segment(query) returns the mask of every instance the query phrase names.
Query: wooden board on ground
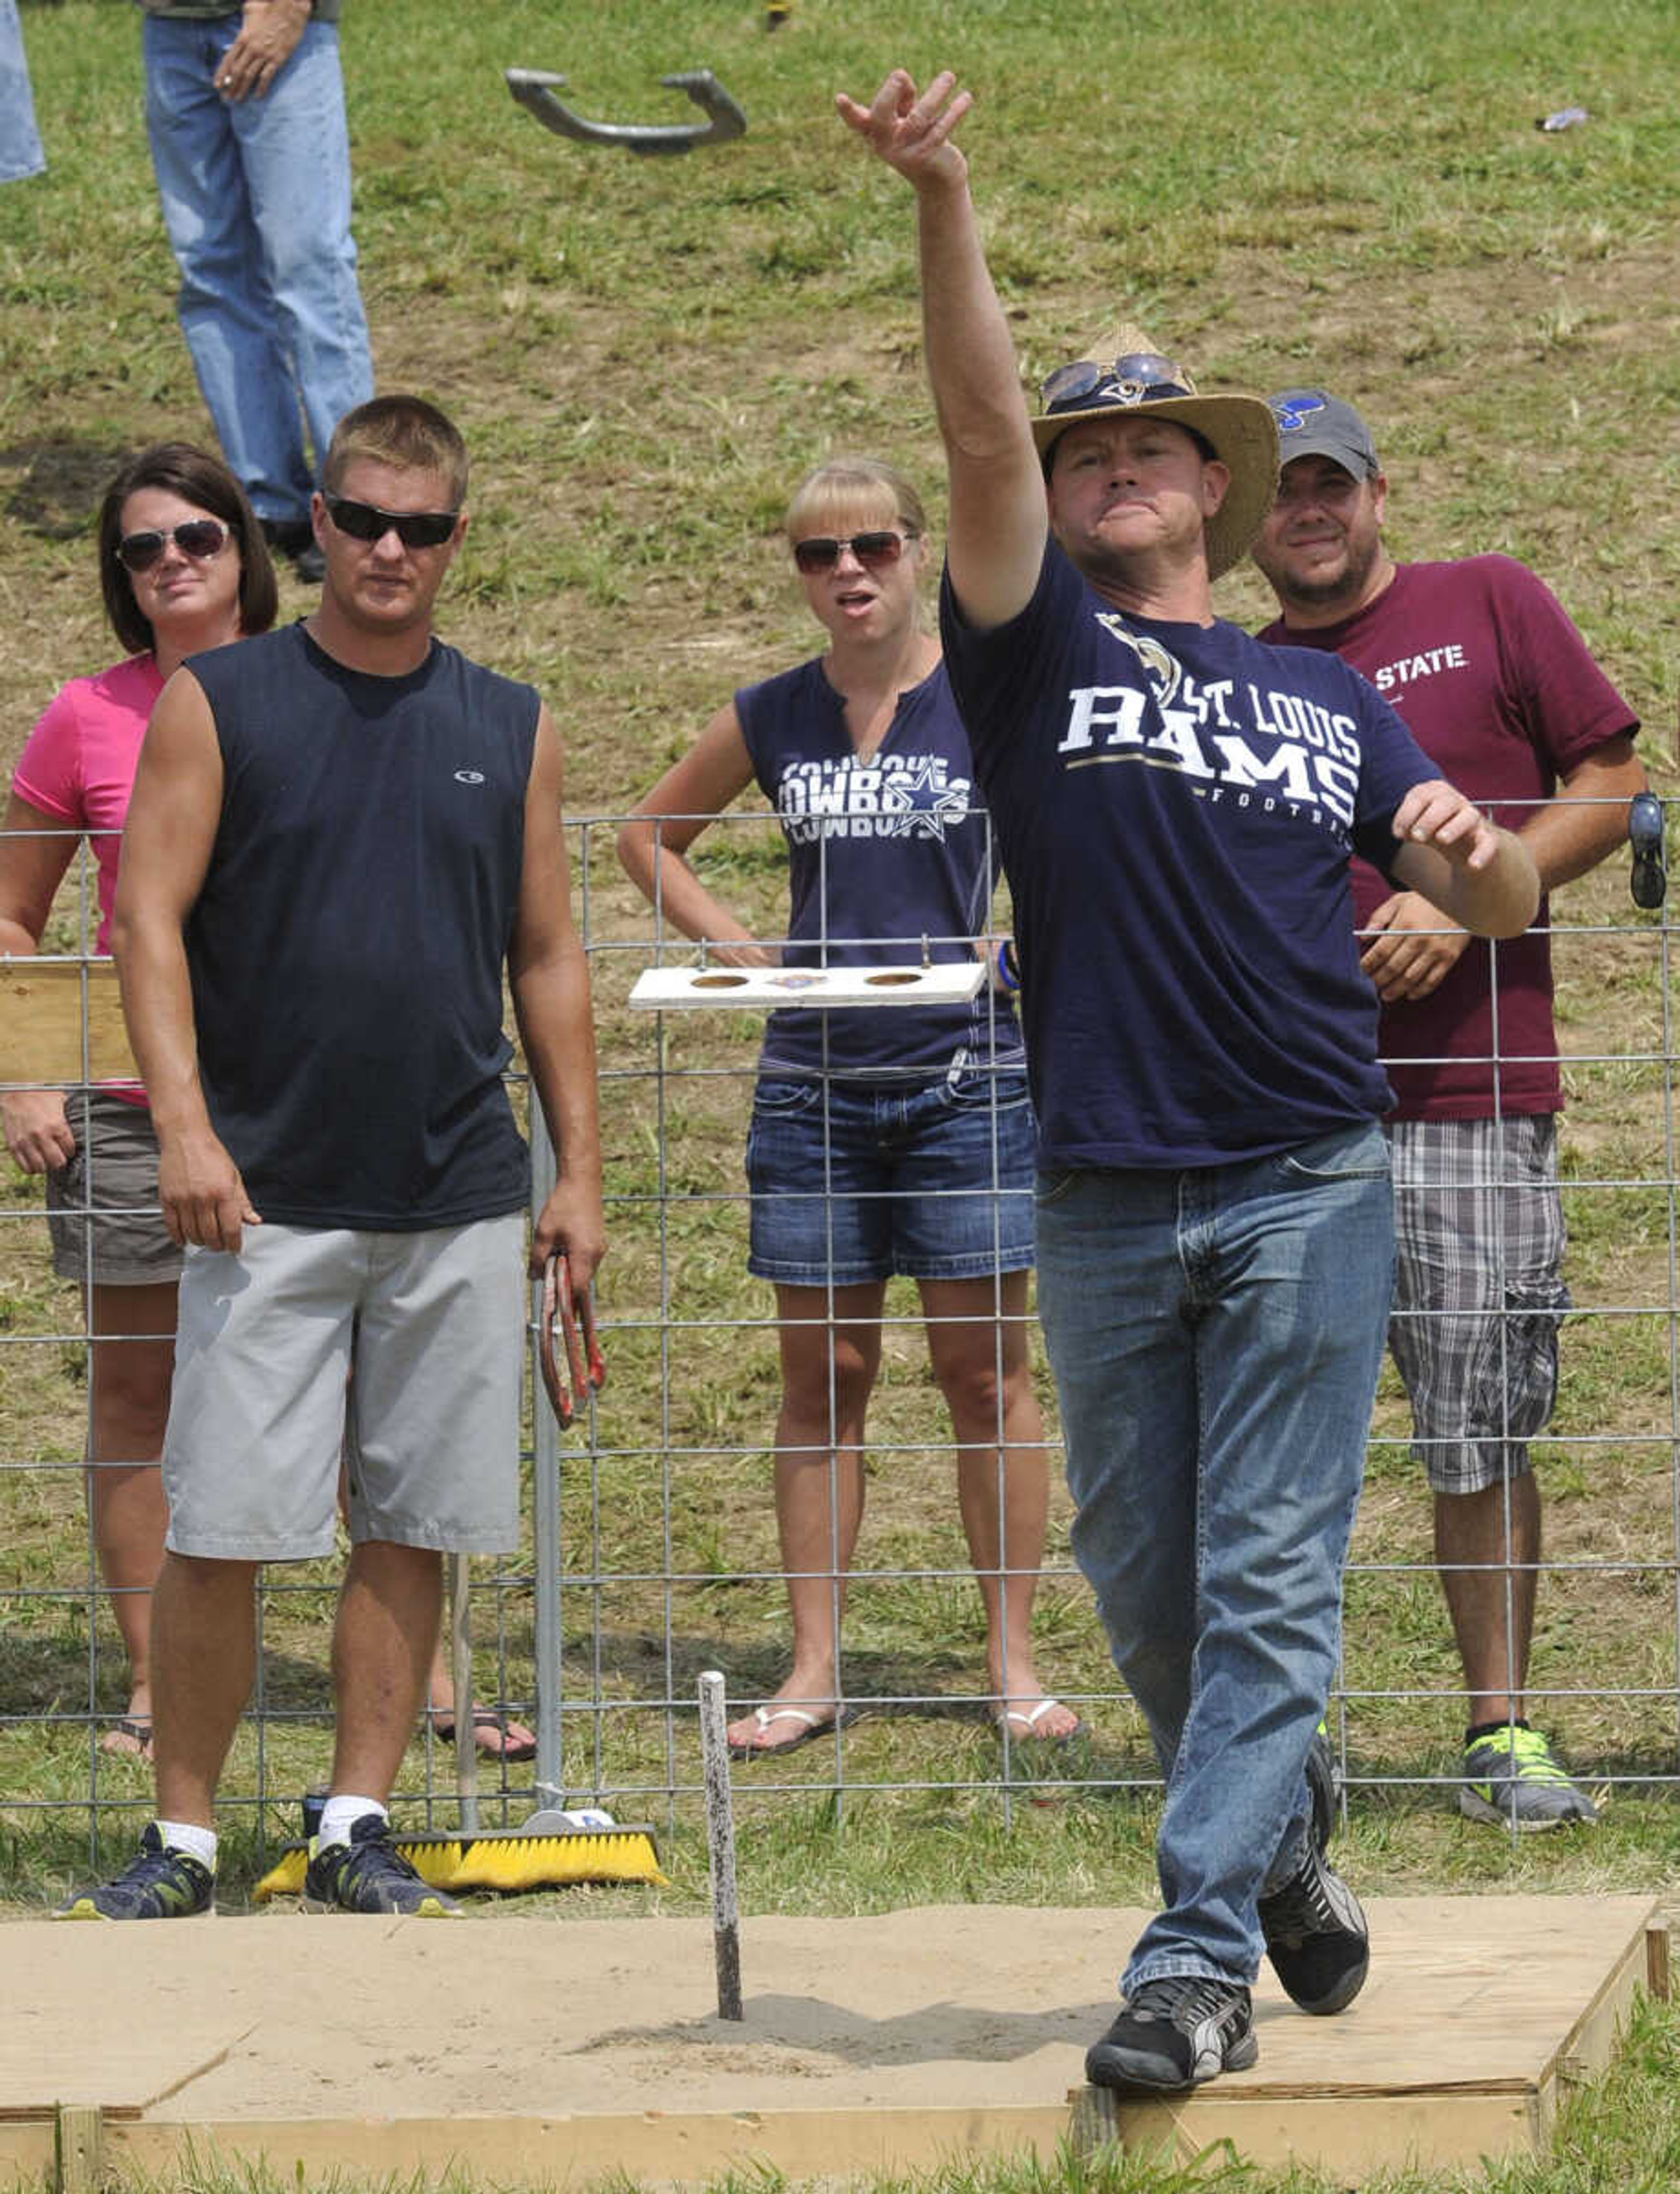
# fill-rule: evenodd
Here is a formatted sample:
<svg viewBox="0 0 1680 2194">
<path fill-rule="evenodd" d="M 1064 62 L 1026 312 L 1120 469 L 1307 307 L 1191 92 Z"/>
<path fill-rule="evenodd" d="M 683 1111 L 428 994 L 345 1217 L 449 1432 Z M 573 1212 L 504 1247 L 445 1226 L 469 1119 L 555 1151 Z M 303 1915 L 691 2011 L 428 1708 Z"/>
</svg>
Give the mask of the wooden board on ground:
<svg viewBox="0 0 1680 2194">
<path fill-rule="evenodd" d="M 135 1071 L 123 1017 L 114 965 L 109 959 L 40 959 L 0 956 L 0 1085 L 65 1084 L 134 1078 Z M 83 1053 L 85 1014 L 87 1056 Z"/>
<path fill-rule="evenodd" d="M 137 1927 L 22 1922 L 7 1930 L 9 1970 L 29 1978 L 0 2036 L 0 2169 L 49 2170 L 55 2106 L 100 2105 L 106 2160 L 159 2173 L 193 2151 L 294 2168 L 440 2172 L 456 2161 L 491 2178 L 622 2173 L 658 2181 L 688 2181 L 760 2160 L 794 2178 L 926 2167 L 957 2152 L 1032 2148 L 1047 2159 L 1070 2133 L 1190 2154 L 1224 2138 L 1259 2162 L 1305 2159 L 1349 2183 L 1379 2163 L 1459 2164 L 1543 2145 L 1567 2084 L 1607 2063 L 1636 1986 L 1647 1977 L 1650 1899 L 1488 1896 L 1372 1901 L 1373 1979 L 1348 2014 L 1324 2021 L 1298 2014 L 1267 1972 L 1255 1996 L 1260 2062 L 1178 2101 L 1096 2111 L 1082 2082 L 1082 2051 L 1113 2015 L 1112 1975 L 1146 1916 L 1138 1911 L 941 1907 L 857 1919 L 760 1918 L 743 1923 L 743 2021 L 717 2019 L 711 1927 L 706 1919 L 570 1920 L 493 1907 L 460 1924 L 272 1915 Z"/>
</svg>

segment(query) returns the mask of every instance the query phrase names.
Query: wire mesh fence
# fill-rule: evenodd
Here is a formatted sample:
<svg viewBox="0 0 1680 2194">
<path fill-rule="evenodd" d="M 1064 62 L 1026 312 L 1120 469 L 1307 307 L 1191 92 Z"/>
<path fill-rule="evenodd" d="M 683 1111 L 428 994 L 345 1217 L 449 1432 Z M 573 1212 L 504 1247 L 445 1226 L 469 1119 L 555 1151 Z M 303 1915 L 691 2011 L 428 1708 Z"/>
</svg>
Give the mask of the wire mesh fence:
<svg viewBox="0 0 1680 2194">
<path fill-rule="evenodd" d="M 702 1787 L 694 1702 L 700 1672 L 723 1668 L 733 1718 L 773 1697 L 790 1674 L 789 1601 L 773 1487 L 788 1467 L 785 1343 L 773 1288 L 748 1273 L 749 1196 L 743 1164 L 764 1024 L 757 1010 L 637 1010 L 630 992 L 648 968 L 716 968 L 643 903 L 617 868 L 613 818 L 575 822 L 571 843 L 596 999 L 611 1250 L 598 1295 L 608 1385 L 564 1434 L 539 1402 L 525 1415 L 525 1540 L 516 1555 L 471 1565 L 474 1697 L 435 1709 L 416 1730 L 397 1802 L 427 1826 L 453 1819 L 458 1772 L 440 1725 L 466 1737 L 469 1705 L 532 1726 L 535 1759 L 479 1758 L 485 1820 L 517 1821 L 534 1803 L 598 1801 L 625 1818 L 687 1818 Z M 1531 1443 L 1545 1513 L 1528 1697 L 1530 1717 L 1560 1737 L 1581 1781 L 1655 1794 L 1680 1782 L 1680 1380 L 1677 1274 L 1672 932 L 1666 912 L 1631 905 L 1625 861 L 1612 861 L 1552 910 L 1565 1110 L 1558 1146 L 1570 1288 L 1555 1411 Z M 1027 1340 L 1050 1458 L 1050 1526 L 1042 1563 L 996 1565 L 1037 1577 L 1031 1639 L 1038 1677 L 1086 1726 L 1076 1742 L 1049 1748 L 1001 1714 L 1010 1616 L 988 1633 L 971 1549 L 973 1503 L 1004 1505 L 1018 1456 L 999 1399 L 991 1437 L 960 1439 L 934 1368 L 943 1312 L 895 1278 L 872 1326 L 880 1362 L 861 1433 L 830 1371 L 829 1428 L 859 1457 L 800 1454 L 823 1475 L 827 1545 L 843 1536 L 844 1483 L 853 1474 L 864 1511 L 848 1577 L 822 1559 L 800 1575 L 821 1591 L 839 1671 L 833 1697 L 811 1698 L 820 1734 L 736 1771 L 744 1809 L 929 1790 L 1011 1806 L 1040 1784 L 1148 1789 L 1159 1772 L 1069 1558 L 1053 1399 L 1028 1312 L 995 1289 L 987 1341 L 1000 1370 L 1011 1330 Z M 86 1836 L 150 1809 L 150 1778 L 134 1751 L 108 1749 L 130 1703 L 119 1612 L 140 1586 L 104 1576 L 85 1479 L 142 1462 L 99 1407 L 101 1356 L 157 1348 L 157 1330 L 50 1261 L 43 1179 L 12 1168 L 0 1209 L 0 1817 Z M 1344 1658 L 1329 1728 L 1351 1794 L 1452 1785 L 1471 1703 L 1432 1545 L 1431 1497 L 1393 1369 L 1380 1387 L 1346 1593 Z M 268 1568 L 259 1587 L 260 1671 L 221 1796 L 268 1838 L 297 1835 L 301 1795 L 326 1780 L 331 1713 L 328 1657 L 336 1562 Z M 767 941 L 784 928 L 785 863 L 772 819 L 737 814 L 713 841 L 731 895 Z M 60 962 L 89 962 L 95 920 L 91 875 L 78 857 L 44 945 Z M 857 1342 L 856 1309 L 832 1290 L 817 1320 L 834 1361 Z M 1522 1621 L 1518 1565 L 1491 1559 L 1506 1638 Z M 5 968 L 5 1010 L 15 1030 L 26 1009 L 26 968 Z M 1502 1354 L 1520 1346 L 1520 1303 L 1494 1321 Z M 536 1200 L 550 1178 L 541 1126 L 533 1136 Z M 996 1176 L 960 1193 L 999 1199 Z M 797 1192 L 824 1198 L 820 1169 Z"/>
</svg>

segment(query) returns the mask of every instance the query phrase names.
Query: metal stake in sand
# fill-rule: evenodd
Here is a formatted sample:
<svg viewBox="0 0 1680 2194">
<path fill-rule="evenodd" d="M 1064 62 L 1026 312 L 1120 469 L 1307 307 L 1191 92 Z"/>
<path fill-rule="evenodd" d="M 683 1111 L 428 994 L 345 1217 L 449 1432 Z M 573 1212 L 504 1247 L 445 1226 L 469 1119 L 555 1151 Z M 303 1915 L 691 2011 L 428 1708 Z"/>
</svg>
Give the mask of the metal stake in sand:
<svg viewBox="0 0 1680 2194">
<path fill-rule="evenodd" d="M 725 1678 L 720 1671 L 706 1671 L 698 1677 L 699 1715 L 706 1806 L 709 1874 L 713 1910 L 719 2017 L 737 2022 L 743 2019 L 731 1801 L 725 1719 Z"/>
<path fill-rule="evenodd" d="M 468 1556 L 452 1553 L 447 1559 L 459 1826 L 464 1835 L 475 1835 L 479 1828 L 479 1766 L 474 1720 L 470 1621 L 470 1577 Z"/>
</svg>

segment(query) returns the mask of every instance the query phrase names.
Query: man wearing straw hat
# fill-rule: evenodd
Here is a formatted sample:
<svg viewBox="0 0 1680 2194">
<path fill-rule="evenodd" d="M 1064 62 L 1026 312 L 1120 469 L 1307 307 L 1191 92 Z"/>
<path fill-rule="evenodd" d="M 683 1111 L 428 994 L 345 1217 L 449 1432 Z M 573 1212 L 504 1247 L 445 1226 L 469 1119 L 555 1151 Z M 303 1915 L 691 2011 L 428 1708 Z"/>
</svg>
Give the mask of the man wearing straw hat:
<svg viewBox="0 0 1680 2194">
<path fill-rule="evenodd" d="M 1121 1976 L 1122 2009 L 1086 2060 L 1090 2079 L 1130 2092 L 1174 2091 L 1256 2060 L 1249 1993 L 1264 1948 L 1291 1997 L 1310 2013 L 1339 2012 L 1359 1992 L 1368 1965 L 1364 1916 L 1313 1837 L 1304 1767 L 1336 1663 L 1340 1588 L 1391 1287 L 1394 1238 L 1372 993 L 1349 930 L 1347 861 L 1353 848 L 1477 931 L 1514 934 L 1533 916 L 1538 885 L 1528 854 L 1438 777 L 1388 705 L 1333 656 L 1267 649 L 1212 614 L 1210 582 L 1241 558 L 1272 498 L 1278 455 L 1274 421 L 1258 397 L 1201 397 L 1181 369 L 1130 336 L 1050 376 L 1040 417 L 1029 418 L 952 132 L 972 101 L 943 73 L 923 93 L 896 70 L 868 106 L 841 96 L 841 117 L 916 191 L 927 363 L 951 472 L 943 616 L 946 657 L 1012 888 L 1032 1085 L 1040 1126 L 1039 1301 L 1062 1410 L 1077 1559 L 1094 1589 L 1115 1660 L 1146 1718 L 1167 1785 L 1156 1851 L 1163 1898 Z"/>
</svg>

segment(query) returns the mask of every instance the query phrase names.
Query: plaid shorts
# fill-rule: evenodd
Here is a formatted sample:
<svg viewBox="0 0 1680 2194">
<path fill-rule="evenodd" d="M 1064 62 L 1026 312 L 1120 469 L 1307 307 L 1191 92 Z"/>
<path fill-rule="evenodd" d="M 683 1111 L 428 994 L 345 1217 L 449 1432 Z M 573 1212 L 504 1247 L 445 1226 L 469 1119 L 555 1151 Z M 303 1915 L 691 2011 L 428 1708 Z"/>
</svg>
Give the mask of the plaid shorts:
<svg viewBox="0 0 1680 2194">
<path fill-rule="evenodd" d="M 1545 1430 L 1557 1395 L 1559 1323 L 1571 1301 L 1560 1273 L 1566 1236 L 1556 1173 L 1556 1122 L 1551 1114 L 1492 1119 L 1394 1123 L 1388 1127 L 1396 1197 L 1397 1269 L 1389 1344 L 1412 1404 L 1414 1449 L 1436 1493 L 1474 1493 L 1530 1467 L 1525 1441 Z"/>
</svg>

